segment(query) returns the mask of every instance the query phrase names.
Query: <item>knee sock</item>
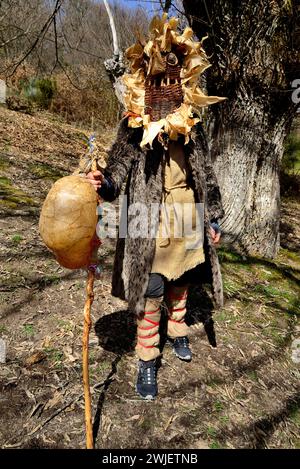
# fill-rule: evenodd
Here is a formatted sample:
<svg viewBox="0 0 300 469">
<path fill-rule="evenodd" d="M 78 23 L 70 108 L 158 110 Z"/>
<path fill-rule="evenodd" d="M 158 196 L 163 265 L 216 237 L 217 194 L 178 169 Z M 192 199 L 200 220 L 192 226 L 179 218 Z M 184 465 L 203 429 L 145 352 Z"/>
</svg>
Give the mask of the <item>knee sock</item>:
<svg viewBox="0 0 300 469">
<path fill-rule="evenodd" d="M 184 320 L 186 312 L 186 304 L 188 289 L 188 285 L 180 286 L 175 286 L 171 284 L 169 287 L 167 295 L 168 307 L 169 313 L 167 335 L 171 338 L 182 337 L 188 335 L 189 329 Z"/>
<path fill-rule="evenodd" d="M 163 300 L 163 296 L 156 298 L 147 298 L 145 305 L 145 314 L 142 320 L 137 320 L 137 344 L 135 349 L 138 357 L 139 358 L 145 361 L 151 360 L 158 357 L 160 355 L 159 344 L 160 337 L 158 333 L 161 314 L 161 305 Z"/>
</svg>

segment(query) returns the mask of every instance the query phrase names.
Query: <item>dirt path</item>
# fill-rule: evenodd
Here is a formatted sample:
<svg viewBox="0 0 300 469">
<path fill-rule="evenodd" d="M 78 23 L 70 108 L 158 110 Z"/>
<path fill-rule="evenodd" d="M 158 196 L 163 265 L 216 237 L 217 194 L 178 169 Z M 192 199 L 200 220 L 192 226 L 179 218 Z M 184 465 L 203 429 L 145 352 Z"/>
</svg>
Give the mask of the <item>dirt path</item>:
<svg viewBox="0 0 300 469">
<path fill-rule="evenodd" d="M 284 223 L 283 248 L 275 261 L 268 261 L 257 258 L 243 258 L 224 249 L 220 250 L 226 298 L 224 309 L 214 314 L 214 332 L 208 321 L 205 330 L 201 321 L 206 315 L 209 299 L 191 305 L 189 319 L 192 326 L 191 342 L 195 359 L 190 363 L 180 363 L 166 344 L 158 376 L 159 398 L 150 405 L 135 396 L 136 361 L 133 350 L 135 331 L 134 320 L 126 310 L 126 304 L 110 296 L 110 280 L 115 242 L 107 240 L 102 247 L 103 277 L 95 286 L 95 301 L 92 314 L 94 327 L 90 339 L 90 367 L 97 448 L 300 448 L 299 378 L 300 366 L 292 356 L 293 340 L 300 339 L 299 312 L 299 256 L 296 252 L 300 237 L 297 226 L 291 219 L 299 220 L 300 204 L 294 201 L 285 201 L 283 208 Z M 5 132 L 0 133 L 0 158 L 2 202 L 1 237 L 0 333 L 7 345 L 7 362 L 0 367 L 1 389 L 0 446 L 8 447 L 84 448 L 85 443 L 81 372 L 81 342 L 85 279 L 85 271 L 73 272 L 60 268 L 40 240 L 37 228 L 39 206 L 54 179 L 73 169 L 83 148 L 81 131 L 57 122 L 51 122 L 47 116 L 23 116 L 0 108 L 0 118 L 4 123 Z M 52 146 L 45 150 L 41 128 Z M 217 339 L 217 347 L 212 347 L 209 342 L 213 343 L 213 331 Z"/>
</svg>

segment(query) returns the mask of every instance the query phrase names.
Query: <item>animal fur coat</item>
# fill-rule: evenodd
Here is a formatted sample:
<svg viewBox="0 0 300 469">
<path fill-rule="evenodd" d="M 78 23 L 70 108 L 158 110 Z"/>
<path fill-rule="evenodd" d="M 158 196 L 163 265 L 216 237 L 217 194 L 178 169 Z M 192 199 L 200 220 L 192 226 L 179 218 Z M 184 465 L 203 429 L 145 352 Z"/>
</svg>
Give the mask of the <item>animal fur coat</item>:
<svg viewBox="0 0 300 469">
<path fill-rule="evenodd" d="M 134 129 L 128 127 L 126 117 L 120 123 L 116 139 L 109 152 L 108 164 L 104 174 L 113 180 L 115 188 L 112 200 L 118 197 L 124 182 L 127 176 L 125 191 L 127 198 L 127 206 L 137 202 L 142 203 L 149 207 L 151 203 L 160 203 L 162 198 L 163 180 L 163 160 L 165 152 L 164 148 L 156 139 L 153 144 L 153 149 L 141 149 L 139 145 L 142 138 L 143 128 Z M 211 284 L 214 302 L 217 307 L 223 306 L 223 297 L 222 280 L 217 253 L 212 241 L 209 224 L 212 220 L 216 221 L 221 219 L 223 215 L 220 192 L 210 158 L 210 154 L 202 126 L 198 124 L 192 134 L 190 142 L 184 146 L 186 159 L 192 178 L 191 182 L 193 187 L 196 201 L 204 203 L 204 241 L 205 263 L 200 266 L 204 275 L 199 275 L 199 285 L 207 281 Z M 139 317 L 143 314 L 145 301 L 144 296 L 147 286 L 155 251 L 155 238 L 125 238 L 119 237 L 117 241 L 112 280 L 112 294 L 128 302 L 129 309 L 135 312 Z"/>
</svg>

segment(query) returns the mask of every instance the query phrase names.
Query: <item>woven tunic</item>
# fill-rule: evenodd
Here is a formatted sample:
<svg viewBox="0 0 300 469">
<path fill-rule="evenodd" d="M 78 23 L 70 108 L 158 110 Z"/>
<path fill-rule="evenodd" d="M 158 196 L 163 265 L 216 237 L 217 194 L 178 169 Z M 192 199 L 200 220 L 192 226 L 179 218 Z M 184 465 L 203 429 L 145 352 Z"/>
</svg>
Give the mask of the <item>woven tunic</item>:
<svg viewBox="0 0 300 469">
<path fill-rule="evenodd" d="M 151 271 L 153 273 L 159 273 L 165 276 L 168 280 L 177 279 L 185 272 L 195 267 L 199 264 L 205 261 L 203 246 L 203 229 L 201 217 L 201 213 L 197 212 L 195 203 L 194 192 L 188 183 L 188 170 L 185 159 L 183 145 L 175 141 L 170 141 L 164 168 L 164 179 L 163 198 L 159 218 L 159 226 L 156 238 L 156 245 L 154 258 Z"/>
</svg>

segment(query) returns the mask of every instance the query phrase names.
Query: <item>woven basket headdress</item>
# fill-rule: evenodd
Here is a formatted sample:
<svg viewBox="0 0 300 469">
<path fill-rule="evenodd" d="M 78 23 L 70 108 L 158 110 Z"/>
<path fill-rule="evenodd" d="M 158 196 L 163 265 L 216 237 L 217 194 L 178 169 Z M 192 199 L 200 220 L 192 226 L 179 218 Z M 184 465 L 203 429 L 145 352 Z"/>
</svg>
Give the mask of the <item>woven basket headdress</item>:
<svg viewBox="0 0 300 469">
<path fill-rule="evenodd" d="M 169 114 L 173 112 L 180 107 L 183 101 L 183 93 L 180 74 L 181 70 L 181 65 L 176 54 L 173 52 L 161 55 L 161 67 L 156 75 L 151 70 L 145 81 L 145 106 L 144 113 L 150 115 L 151 121 L 158 121 L 164 118 Z"/>
<path fill-rule="evenodd" d="M 192 128 L 200 119 L 194 115 L 199 115 L 201 108 L 226 99 L 215 96 L 206 96 L 199 87 L 199 77 L 210 65 L 202 45 L 204 39 L 200 42 L 192 41 L 193 33 L 191 28 L 187 27 L 182 34 L 176 31 L 179 19 L 173 18 L 167 21 L 167 14 L 163 14 L 162 18 L 154 17 L 150 24 L 150 38 L 144 46 L 139 42 L 127 49 L 126 56 L 130 63 L 131 73 L 123 75 L 123 80 L 126 86 L 125 101 L 129 118 L 128 123 L 130 127 L 145 127 L 141 147 L 151 144 L 157 135 L 159 139 L 163 133 L 167 133 L 170 139 L 177 140 L 179 134 L 185 135 L 185 143 L 189 142 L 189 136 Z"/>
</svg>

